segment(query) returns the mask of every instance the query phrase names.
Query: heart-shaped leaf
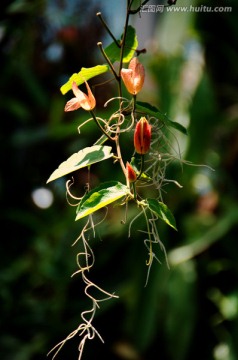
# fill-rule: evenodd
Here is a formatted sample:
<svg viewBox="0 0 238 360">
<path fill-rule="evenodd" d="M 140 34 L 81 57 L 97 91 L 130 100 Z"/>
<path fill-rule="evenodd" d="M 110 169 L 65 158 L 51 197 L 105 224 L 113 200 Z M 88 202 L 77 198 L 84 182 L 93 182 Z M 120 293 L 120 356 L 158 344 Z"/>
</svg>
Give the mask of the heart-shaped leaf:
<svg viewBox="0 0 238 360">
<path fill-rule="evenodd" d="M 147 199 L 148 206 L 150 210 L 159 216 L 163 221 L 176 230 L 177 230 L 176 226 L 176 222 L 174 217 L 172 213 L 169 209 L 164 203 L 159 201 L 155 199 Z"/>
<path fill-rule="evenodd" d="M 129 24 L 127 31 L 126 39 L 122 62 L 124 63 L 128 63 L 132 58 L 138 46 L 138 42 L 135 29 L 130 25 Z M 120 61 L 121 53 L 121 48 L 117 46 L 115 42 L 112 42 L 110 45 L 105 48 L 105 52 L 112 63 L 117 62 L 115 61 Z M 118 43 L 120 43 L 120 40 L 118 40 Z"/>
<path fill-rule="evenodd" d="M 111 181 L 102 184 L 98 187 L 93 189 L 84 196 L 79 205 L 77 209 L 77 214 L 75 220 L 78 220 L 88 215 L 89 215 L 103 207 L 104 207 L 124 196 L 128 194 L 128 187 L 119 182 L 115 181 Z"/>
<path fill-rule="evenodd" d="M 95 146 L 88 147 L 83 149 L 69 157 L 67 160 L 60 164 L 58 168 L 53 172 L 47 181 L 47 183 L 79 169 L 107 159 L 113 156 L 113 153 L 111 153 L 111 146 L 107 146 L 93 145 Z"/>
</svg>

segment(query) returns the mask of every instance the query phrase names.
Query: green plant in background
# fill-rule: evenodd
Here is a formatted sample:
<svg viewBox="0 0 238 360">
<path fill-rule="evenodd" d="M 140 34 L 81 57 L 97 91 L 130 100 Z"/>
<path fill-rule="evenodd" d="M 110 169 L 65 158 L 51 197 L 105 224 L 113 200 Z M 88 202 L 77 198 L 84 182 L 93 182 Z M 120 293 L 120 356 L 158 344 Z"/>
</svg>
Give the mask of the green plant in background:
<svg viewBox="0 0 238 360">
<path fill-rule="evenodd" d="M 146 285 L 154 258 L 159 262 L 156 245 L 159 245 L 166 258 L 166 252 L 158 230 L 158 221 L 161 220 L 176 230 L 176 221 L 171 211 L 164 201 L 163 196 L 164 186 L 171 182 L 180 187 L 182 186 L 175 180 L 167 178 L 167 167 L 174 161 L 182 162 L 179 150 L 179 144 L 177 151 L 167 135 L 174 128 L 186 135 L 186 129 L 180 124 L 171 120 L 155 106 L 146 102 L 138 101 L 137 96 L 143 89 L 146 72 L 142 63 L 139 59 L 144 50 L 139 50 L 136 31 L 129 23 L 130 16 L 136 14 L 140 11 L 140 6 L 133 9 L 134 1 L 128 0 L 124 29 L 120 39 L 116 40 L 103 18 L 101 12 L 96 14 L 114 41 L 104 49 L 103 44 L 99 41 L 98 46 L 107 63 L 89 68 L 82 68 L 79 73 L 74 73 L 61 88 L 62 95 L 72 90 L 74 95 L 65 105 L 65 112 L 73 111 L 82 108 L 92 116 L 79 126 L 79 130 L 87 124 L 93 121 L 99 130 L 98 138 L 93 145 L 79 150 L 62 163 L 49 177 L 48 183 L 84 168 L 88 169 L 88 180 L 85 186 L 83 195 L 79 197 L 73 194 L 72 186 L 77 187 L 77 181 L 74 177 L 66 182 L 66 188 L 68 203 L 77 207 L 75 221 L 87 217 L 82 230 L 75 242 L 81 241 L 83 248 L 76 256 L 78 269 L 73 275 L 80 274 L 85 285 L 85 293 L 92 302 L 92 307 L 81 313 L 82 323 L 61 342 L 50 351 L 55 351 L 54 357 L 65 343 L 77 334 L 81 337 L 79 348 L 79 359 L 81 358 L 86 340 L 93 339 L 96 335 L 102 340 L 101 336 L 95 328 L 93 324 L 94 315 L 101 302 L 118 296 L 106 291 L 90 280 L 88 274 L 95 261 L 93 250 L 89 244 L 90 237 L 96 237 L 96 227 L 102 223 L 107 215 L 108 208 L 111 204 L 125 208 L 125 216 L 121 222 L 129 224 L 128 232 L 130 237 L 132 227 L 138 218 L 142 218 L 145 225 L 137 230 L 144 231 L 144 243 L 148 251 L 148 258 L 146 262 L 148 268 Z M 89 79 L 107 72 L 111 74 L 110 81 L 115 80 L 117 87 L 117 94 L 107 100 L 105 106 L 112 102 L 116 103 L 116 109 L 107 119 L 96 116 L 96 99 L 88 83 Z M 99 186 L 93 187 L 91 183 L 91 170 L 95 164 L 110 159 L 117 167 L 119 163 L 122 181 L 119 181 L 109 173 L 107 181 L 103 181 Z M 128 209 L 131 204 L 136 204 L 137 213 L 132 220 L 128 221 L 127 216 Z M 128 136 L 128 144 L 125 152 L 122 148 L 123 136 Z M 86 93 L 78 88 L 84 83 L 86 87 Z M 148 196 L 152 192 L 154 197 Z"/>
</svg>

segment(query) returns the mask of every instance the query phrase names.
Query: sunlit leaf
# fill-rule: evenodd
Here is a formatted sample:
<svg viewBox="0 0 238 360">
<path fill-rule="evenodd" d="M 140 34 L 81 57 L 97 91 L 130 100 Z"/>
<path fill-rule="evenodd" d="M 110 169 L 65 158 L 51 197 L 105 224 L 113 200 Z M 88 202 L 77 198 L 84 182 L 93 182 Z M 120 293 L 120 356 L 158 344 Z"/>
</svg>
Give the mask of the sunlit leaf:
<svg viewBox="0 0 238 360">
<path fill-rule="evenodd" d="M 109 158 L 113 156 L 113 153 L 111 153 L 111 146 L 104 146 L 96 145 L 89 147 L 83 149 L 69 157 L 67 160 L 60 164 L 58 168 L 53 172 L 47 181 L 47 183 L 54 180 L 66 175 L 79 169 L 93 164 Z"/>
<path fill-rule="evenodd" d="M 60 90 L 63 95 L 67 93 L 68 91 L 72 89 L 72 84 L 74 80 L 78 86 L 82 84 L 86 79 L 86 81 L 98 75 L 102 74 L 106 72 L 111 68 L 106 64 L 99 65 L 89 68 L 81 68 L 80 73 L 74 73 L 69 79 L 66 83 L 61 86 Z M 128 63 L 131 59 L 133 57 L 134 53 L 138 46 L 138 42 L 135 29 L 129 24 L 126 38 L 123 59 L 123 63 Z M 116 61 L 120 61 L 121 52 L 121 48 L 119 47 L 113 41 L 107 48 L 106 46 L 105 52 L 113 64 Z M 120 40 L 117 41 L 120 42 Z"/>
<path fill-rule="evenodd" d="M 128 63 L 132 58 L 134 54 L 134 53 L 138 46 L 138 42 L 135 29 L 131 26 L 129 24 L 127 31 L 127 32 L 124 51 L 123 56 L 123 63 Z M 121 52 L 121 48 L 116 45 L 113 41 L 110 45 L 105 48 L 105 51 L 108 57 L 113 64 L 116 61 L 120 61 Z M 120 40 L 118 40 L 118 43 L 120 43 Z"/>
<path fill-rule="evenodd" d="M 82 67 L 79 73 L 74 73 L 65 84 L 61 86 L 60 90 L 63 95 L 67 93 L 68 91 L 72 89 L 72 84 L 74 80 L 76 82 L 78 86 L 82 84 L 86 79 L 86 81 L 92 78 L 108 71 L 109 70 L 109 66 L 105 64 L 103 65 L 98 65 L 90 68 L 86 68 Z"/>
<path fill-rule="evenodd" d="M 77 215 L 75 220 L 78 220 L 84 217 L 93 213 L 101 208 L 106 206 L 122 197 L 127 195 L 128 191 L 128 187 L 117 181 L 112 181 L 101 184 L 99 187 L 93 189 L 84 196 L 79 205 L 77 209 Z"/>
<path fill-rule="evenodd" d="M 176 230 L 177 230 L 176 226 L 176 222 L 174 217 L 172 213 L 169 209 L 164 203 L 159 201 L 155 199 L 147 199 L 148 206 L 150 210 L 158 215 L 163 221 Z"/>
<path fill-rule="evenodd" d="M 139 101 L 137 101 L 136 106 L 136 110 L 139 112 L 153 116 L 159 119 L 165 123 L 165 125 L 169 126 L 181 132 L 186 135 L 188 134 L 187 131 L 187 130 L 184 126 L 177 122 L 171 120 L 168 116 L 164 114 L 157 108 L 148 103 Z"/>
</svg>

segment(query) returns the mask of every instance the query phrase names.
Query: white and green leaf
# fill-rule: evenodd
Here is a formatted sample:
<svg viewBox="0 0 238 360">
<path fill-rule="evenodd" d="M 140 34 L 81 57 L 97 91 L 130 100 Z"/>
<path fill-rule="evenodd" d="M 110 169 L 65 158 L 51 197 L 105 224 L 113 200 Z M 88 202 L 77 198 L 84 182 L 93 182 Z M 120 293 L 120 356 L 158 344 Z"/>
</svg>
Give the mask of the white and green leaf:
<svg viewBox="0 0 238 360">
<path fill-rule="evenodd" d="M 77 209 L 76 216 L 76 220 L 78 220 L 93 213 L 98 210 L 116 201 L 122 197 L 127 195 L 129 192 L 128 187 L 119 182 L 115 181 L 111 181 L 102 184 L 98 187 L 94 188 L 83 197 Z"/>
<path fill-rule="evenodd" d="M 105 146 L 95 145 L 93 146 L 85 148 L 76 153 L 75 153 L 62 163 L 59 166 L 51 175 L 47 181 L 47 183 L 51 181 L 55 180 L 77 170 L 84 167 L 89 166 L 93 164 L 107 159 L 113 156 L 113 153 L 111 153 L 111 146 Z"/>
</svg>

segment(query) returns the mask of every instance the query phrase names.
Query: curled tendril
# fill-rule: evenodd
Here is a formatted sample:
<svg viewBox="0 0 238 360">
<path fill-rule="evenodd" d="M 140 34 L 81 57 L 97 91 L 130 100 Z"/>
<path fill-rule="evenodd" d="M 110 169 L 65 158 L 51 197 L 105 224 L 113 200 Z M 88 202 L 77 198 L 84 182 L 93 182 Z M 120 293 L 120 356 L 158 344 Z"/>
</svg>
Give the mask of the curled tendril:
<svg viewBox="0 0 238 360">
<path fill-rule="evenodd" d="M 121 107 L 124 107 L 124 102 L 128 104 L 132 103 L 131 102 L 131 100 L 126 99 L 128 98 L 122 97 L 115 97 L 111 98 L 105 102 L 104 107 L 107 107 L 110 102 L 116 100 L 120 100 Z"/>
<path fill-rule="evenodd" d="M 93 118 L 92 117 L 86 120 L 81 124 L 79 125 L 77 129 L 78 129 L 78 130 L 79 135 L 81 131 L 80 130 L 80 129 L 89 122 L 93 121 Z"/>
<path fill-rule="evenodd" d="M 82 197 L 77 197 L 72 194 L 70 190 L 71 187 L 74 183 L 74 179 L 72 176 L 72 179 L 67 181 L 66 184 L 66 197 L 67 203 L 71 206 L 78 206 L 79 202 L 81 201 Z M 78 202 L 74 204 L 69 201 L 69 196 L 72 199 L 79 201 Z"/>
</svg>

